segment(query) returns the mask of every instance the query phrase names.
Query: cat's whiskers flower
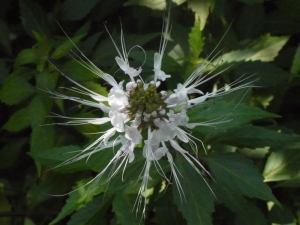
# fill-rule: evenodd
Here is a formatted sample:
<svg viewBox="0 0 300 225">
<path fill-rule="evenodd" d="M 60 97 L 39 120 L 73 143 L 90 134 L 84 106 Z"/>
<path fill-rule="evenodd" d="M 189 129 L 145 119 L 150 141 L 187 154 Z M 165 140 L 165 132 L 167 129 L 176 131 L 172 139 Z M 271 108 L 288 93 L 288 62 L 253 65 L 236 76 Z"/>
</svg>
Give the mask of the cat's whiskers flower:
<svg viewBox="0 0 300 225">
<path fill-rule="evenodd" d="M 77 86 L 68 89 L 80 94 L 88 96 L 93 100 L 88 100 L 76 97 L 72 97 L 56 92 L 50 92 L 54 98 L 72 101 L 95 108 L 104 112 L 108 116 L 101 118 L 72 118 L 55 114 L 52 116 L 72 120 L 65 123 L 55 123 L 61 125 L 75 125 L 90 124 L 97 125 L 108 124 L 112 126 L 87 147 L 74 156 L 53 168 L 67 165 L 85 158 L 87 163 L 94 153 L 120 146 L 117 151 L 104 169 L 84 186 L 100 181 L 104 174 L 111 168 L 105 183 L 109 183 L 119 170 L 123 168 L 122 179 L 126 166 L 134 161 L 136 147 L 143 145 L 143 155 L 145 159 L 145 163 L 141 173 L 137 180 L 142 181 L 135 204 L 136 212 L 142 207 L 142 214 L 145 215 L 146 201 L 146 192 L 148 188 L 148 183 L 151 179 L 150 174 L 151 165 L 154 164 L 158 173 L 171 184 L 171 178 L 167 178 L 159 162 L 161 158 L 166 157 L 171 169 L 171 175 L 179 192 L 181 200 L 186 202 L 183 188 L 180 183 L 179 176 L 182 176 L 174 163 L 172 152 L 176 152 L 178 156 L 183 157 L 202 178 L 204 173 L 212 177 L 198 159 L 198 148 L 195 141 L 199 141 L 206 152 L 204 143 L 192 134 L 192 129 L 198 126 L 214 127 L 219 124 L 231 122 L 233 119 L 228 119 L 229 113 L 223 116 L 203 122 L 196 122 L 190 123 L 187 111 L 200 104 L 204 104 L 208 99 L 222 96 L 237 90 L 252 87 L 253 81 L 243 77 L 229 84 L 229 88 L 222 87 L 214 91 L 205 93 L 198 88 L 203 84 L 218 76 L 227 69 L 214 73 L 218 68 L 220 61 L 208 73 L 204 74 L 209 67 L 213 66 L 209 59 L 217 47 L 213 51 L 206 59 L 204 63 L 200 64 L 186 81 L 182 84 L 178 83 L 177 87 L 170 95 L 166 90 L 158 91 L 159 84 L 172 76 L 166 74 L 161 68 L 163 56 L 166 50 L 167 40 L 162 33 L 159 51 L 154 54 L 154 76 L 153 81 L 146 83 L 140 79 L 141 67 L 136 69 L 131 66 L 128 58 L 131 50 L 136 47 L 141 49 L 146 54 L 142 47 L 136 45 L 127 52 L 122 27 L 121 29 L 121 51 L 108 31 L 108 33 L 118 54 L 115 59 L 120 69 L 130 78 L 130 82 L 124 84 L 124 81 L 118 82 L 110 75 L 102 71 L 88 59 L 70 39 L 80 54 L 71 51 L 71 57 L 88 70 L 99 76 L 111 86 L 108 96 L 104 96 L 88 89 L 61 72 L 63 76 Z M 171 28 L 170 23 L 170 11 L 167 21 L 163 28 L 166 35 L 170 35 Z M 194 156 L 181 146 L 179 142 L 189 143 L 196 156 Z M 117 134 L 116 140 L 111 140 Z M 206 180 L 204 180 L 213 193 Z M 191 98 L 191 94 L 197 97 Z M 56 67 L 48 60 L 58 71 Z M 216 57 L 217 53 L 212 59 Z"/>
</svg>

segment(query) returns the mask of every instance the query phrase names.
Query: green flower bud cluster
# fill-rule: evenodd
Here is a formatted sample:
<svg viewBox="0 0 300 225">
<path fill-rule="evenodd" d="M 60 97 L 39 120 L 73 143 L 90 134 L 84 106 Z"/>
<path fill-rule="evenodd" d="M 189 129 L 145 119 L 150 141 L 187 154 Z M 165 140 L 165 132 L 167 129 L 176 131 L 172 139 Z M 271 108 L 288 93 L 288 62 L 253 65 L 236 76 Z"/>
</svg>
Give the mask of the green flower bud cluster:
<svg viewBox="0 0 300 225">
<path fill-rule="evenodd" d="M 136 87 L 128 92 L 128 100 L 129 104 L 127 107 L 127 112 L 131 120 L 138 118 L 142 121 L 138 127 L 138 129 L 144 130 L 150 126 L 152 129 L 156 129 L 157 125 L 154 125 L 165 118 L 167 107 L 166 109 L 167 104 L 164 101 L 166 97 L 165 92 L 158 93 L 156 87 L 154 83 L 149 84 L 145 91 L 144 84 L 138 80 Z"/>
</svg>

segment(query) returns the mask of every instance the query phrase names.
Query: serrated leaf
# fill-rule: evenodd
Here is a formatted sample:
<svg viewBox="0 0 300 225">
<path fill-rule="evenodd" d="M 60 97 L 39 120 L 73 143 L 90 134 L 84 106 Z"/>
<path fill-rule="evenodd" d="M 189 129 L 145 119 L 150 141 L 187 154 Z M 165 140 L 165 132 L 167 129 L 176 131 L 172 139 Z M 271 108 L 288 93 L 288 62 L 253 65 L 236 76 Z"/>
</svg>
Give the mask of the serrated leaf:
<svg viewBox="0 0 300 225">
<path fill-rule="evenodd" d="M 50 169 L 69 159 L 75 155 L 77 154 L 75 153 L 70 153 L 68 152 L 76 151 L 82 149 L 78 146 L 72 145 L 68 146 L 65 146 L 57 148 L 54 148 L 50 150 L 39 153 L 34 152 L 30 152 L 29 155 L 33 157 L 35 160 L 44 165 L 49 169 Z M 87 169 L 87 166 L 84 160 L 79 162 L 74 162 L 69 165 L 64 166 L 57 169 L 54 171 L 57 172 L 58 171 L 64 173 L 68 173 Z"/>
<path fill-rule="evenodd" d="M 31 151 L 36 152 L 42 152 L 52 147 L 54 139 L 54 127 L 52 126 L 34 126 L 32 130 L 31 139 Z"/>
<path fill-rule="evenodd" d="M 220 62 L 218 61 L 222 60 L 222 62 L 229 63 L 243 61 L 257 61 L 268 62 L 273 61 L 283 47 L 285 45 L 289 38 L 289 36 L 283 36 L 279 37 L 275 36 L 270 36 L 270 34 L 265 34 L 267 35 L 262 36 L 250 44 L 246 49 L 242 50 L 236 50 L 229 52 L 214 60 L 215 63 Z"/>
<path fill-rule="evenodd" d="M 271 189 L 264 183 L 262 175 L 260 174 L 250 161 L 235 153 L 227 153 L 202 158 L 207 163 L 214 178 L 219 185 L 224 186 L 236 193 L 244 195 L 251 198 L 255 197 L 264 200 L 268 201 L 272 201 L 278 205 L 281 205 L 272 193 Z"/>
<path fill-rule="evenodd" d="M 190 33 L 189 34 L 189 46 L 191 53 L 191 54 L 194 59 L 198 59 L 198 58 L 201 53 L 203 49 L 204 43 L 204 39 L 205 39 L 202 35 L 202 33 L 200 29 L 200 21 L 196 18 L 193 26 Z"/>
<path fill-rule="evenodd" d="M 33 2 L 32 0 L 20 0 L 19 3 L 20 7 L 20 11 L 22 22 L 25 28 L 27 33 L 31 36 L 34 36 L 33 31 L 35 31 L 45 37 L 49 36 L 49 27 L 50 27 L 47 19 L 46 14 L 42 9 L 37 2 Z"/>
<path fill-rule="evenodd" d="M 242 63 L 244 64 L 238 66 L 238 68 L 234 69 L 234 73 L 236 74 L 236 77 L 239 77 L 246 72 L 250 75 L 254 74 L 258 74 L 255 76 L 259 78 L 259 80 L 255 82 L 255 85 L 262 87 L 274 86 L 288 80 L 291 74 L 282 69 L 274 65 L 273 64 L 256 61 L 257 62 L 250 62 Z"/>
<path fill-rule="evenodd" d="M 162 10 L 166 8 L 166 0 L 128 0 L 125 4 L 124 2 L 124 6 L 134 5 L 138 5 L 143 6 L 150 8 L 154 10 Z"/>
<path fill-rule="evenodd" d="M 106 195 L 105 197 L 101 195 L 97 197 L 84 208 L 79 209 L 71 218 L 71 220 L 66 224 L 69 225 L 91 225 L 102 224 L 106 224 L 106 218 L 104 217 L 108 210 L 110 205 L 111 200 L 110 200 L 109 196 Z"/>
<path fill-rule="evenodd" d="M 215 193 L 219 201 L 222 203 L 231 210 L 236 213 L 236 214 L 235 224 L 252 225 L 259 225 L 266 224 L 266 221 L 263 214 L 262 213 L 259 208 L 252 204 L 248 201 L 240 194 L 235 192 L 226 186 L 223 185 L 218 183 L 214 183 L 213 186 L 214 193 Z"/>
<path fill-rule="evenodd" d="M 287 180 L 291 178 L 299 172 L 300 168 L 299 160 L 300 158 L 300 151 L 297 149 L 285 149 L 283 150 L 279 150 L 275 152 L 272 153 L 267 160 L 264 170 L 263 174 L 266 182 L 275 181 L 280 181 Z"/>
<path fill-rule="evenodd" d="M 79 20 L 86 16 L 99 1 L 99 0 L 78 1 L 71 0 L 65 0 L 61 8 L 61 13 L 63 21 L 64 20 L 74 21 L 75 20 Z"/>
<path fill-rule="evenodd" d="M 1 90 L 0 91 L 0 100 L 9 105 L 13 105 L 17 104 L 31 96 L 31 95 L 35 93 L 35 90 L 29 82 L 28 83 L 25 77 L 23 77 L 10 75 L 5 81 Z"/>
<path fill-rule="evenodd" d="M 279 52 L 287 42 L 289 40 L 289 36 L 282 36 L 278 37 L 269 35 L 271 34 L 267 34 L 263 36 L 262 36 L 250 44 L 249 48 L 257 51 L 256 52 L 249 60 L 256 61 L 254 60 L 259 60 L 265 62 L 273 61 L 276 56 L 277 56 Z"/>
<path fill-rule="evenodd" d="M 17 132 L 29 126 L 30 126 L 31 122 L 28 110 L 27 108 L 23 108 L 14 113 L 4 125 L 3 128 L 4 129 L 11 132 Z"/>
<path fill-rule="evenodd" d="M 188 224 L 203 225 L 208 225 L 212 224 L 212 220 L 211 215 L 214 210 L 214 204 L 215 198 L 213 194 L 203 179 L 205 177 L 201 177 L 187 161 L 181 157 L 176 157 L 175 163 L 182 176 L 178 176 L 181 185 L 183 189 L 185 194 L 186 202 L 180 198 L 176 185 L 173 185 L 173 189 L 174 201 L 182 215 L 186 219 Z"/>
<path fill-rule="evenodd" d="M 186 221 L 182 218 L 182 214 L 180 213 L 179 212 L 176 206 L 173 202 L 172 199 L 173 199 L 173 195 L 172 188 L 168 187 L 164 192 L 160 199 L 156 201 L 156 205 L 155 210 L 156 208 L 155 221 L 159 224 L 168 224 L 181 225 L 185 225 Z"/>
<path fill-rule="evenodd" d="M 43 71 L 43 72 L 36 74 L 36 87 L 40 89 L 41 91 L 40 90 L 39 94 L 42 94 L 43 91 L 49 90 L 53 91 L 55 89 L 57 81 L 58 75 L 58 73 L 51 73 L 47 71 Z M 49 98 L 49 94 L 47 92 L 47 98 Z M 51 99 L 50 101 L 52 101 Z"/>
<path fill-rule="evenodd" d="M 208 138 L 210 142 L 216 143 L 220 143 L 239 147 L 243 148 L 244 147 L 253 148 L 266 147 L 270 147 L 273 149 L 277 149 L 285 147 L 300 139 L 296 136 L 290 135 L 282 133 L 279 131 L 270 130 L 262 127 L 250 126 L 244 126 L 244 127 L 232 129 L 224 133 L 217 133 L 213 134 Z"/>
<path fill-rule="evenodd" d="M 36 126 L 32 128 L 32 132 L 30 138 L 30 152 L 33 153 L 40 153 L 52 148 L 54 143 L 55 135 L 55 131 L 53 126 L 42 126 L 44 127 L 38 126 Z M 36 161 L 36 164 L 39 175 L 40 175 L 41 171 L 41 164 Z"/>
<path fill-rule="evenodd" d="M 52 59 L 57 59 L 61 58 L 67 54 L 72 48 L 75 48 L 74 44 L 76 44 L 87 34 L 82 34 L 80 35 L 75 37 L 67 40 L 55 49 L 52 55 L 51 56 Z"/>
<path fill-rule="evenodd" d="M 98 194 L 106 190 L 104 185 L 98 187 L 101 187 L 97 189 L 97 193 L 93 192 L 94 193 L 90 193 L 89 188 L 88 186 L 83 186 L 91 179 L 86 178 L 82 180 L 81 180 L 76 183 L 76 186 L 73 187 L 73 191 L 74 190 L 78 189 L 78 191 L 75 191 L 69 194 L 69 198 L 66 201 L 66 203 L 59 214 L 58 215 L 54 220 L 50 222 L 50 225 L 54 225 L 55 224 L 73 212 L 78 210 L 86 206 L 86 204 L 92 200 L 95 194 Z"/>
<path fill-rule="evenodd" d="M 196 0 L 188 0 L 188 7 L 193 10 L 192 11 L 196 13 L 196 15 L 200 17 L 200 30 L 203 30 L 205 26 L 207 18 L 208 18 L 209 13 L 210 9 L 212 6 L 214 1 L 212 0 L 200 0 L 202 1 Z"/>
<path fill-rule="evenodd" d="M 48 98 L 44 100 L 41 95 L 38 94 L 33 98 L 28 107 L 28 111 L 31 121 L 31 123 L 32 127 L 41 126 L 39 125 L 44 125 L 45 121 L 49 122 L 52 120 L 46 120 L 46 116 L 48 116 L 53 103 L 51 100 L 51 99 Z"/>
<path fill-rule="evenodd" d="M 199 105 L 188 111 L 187 114 L 189 118 L 189 123 L 199 123 L 204 122 L 202 123 L 214 121 L 215 122 L 219 121 L 221 123 L 212 127 L 206 126 L 198 126 L 193 129 L 202 133 L 205 132 L 217 132 L 224 131 L 230 128 L 239 127 L 239 125 L 250 122 L 254 120 L 265 118 L 274 118 L 279 117 L 275 114 L 267 112 L 255 107 L 249 106 L 245 104 L 241 103 L 237 105 L 238 104 L 233 102 L 213 101 L 209 101 L 205 104 Z M 221 122 L 223 121 L 229 121 L 227 122 Z"/>
<path fill-rule="evenodd" d="M 118 223 L 124 225 L 128 225 L 141 224 L 139 220 L 137 219 L 136 214 L 132 212 L 136 196 L 132 195 L 118 194 L 114 197 L 112 204 L 112 209 L 115 214 L 117 218 Z"/>
<path fill-rule="evenodd" d="M 298 74 L 300 70 L 300 45 L 299 45 L 294 56 L 293 62 L 292 65 L 291 70 L 290 70 L 292 74 Z"/>
<path fill-rule="evenodd" d="M 18 67 L 22 65 L 30 64 L 31 63 L 36 64 L 39 60 L 41 56 L 39 55 L 35 49 L 25 49 L 20 52 L 15 60 L 15 62 L 14 67 Z"/>
<path fill-rule="evenodd" d="M 145 159 L 142 153 L 141 149 L 136 148 L 135 151 L 135 157 L 134 161 L 127 165 L 126 168 L 125 172 L 123 174 L 121 171 L 110 181 L 109 186 L 109 192 L 112 193 L 120 193 L 120 192 L 128 194 L 136 194 L 140 191 L 139 190 L 142 180 L 138 180 L 139 176 L 140 176 L 141 172 L 145 165 Z M 156 167 L 152 164 L 149 174 L 152 179 L 148 181 L 148 189 L 153 187 L 161 180 L 161 176 L 157 171 Z M 165 173 L 166 174 L 169 172 L 170 168 L 169 164 L 165 159 L 164 161 L 163 159 L 159 161 L 160 167 Z"/>
</svg>

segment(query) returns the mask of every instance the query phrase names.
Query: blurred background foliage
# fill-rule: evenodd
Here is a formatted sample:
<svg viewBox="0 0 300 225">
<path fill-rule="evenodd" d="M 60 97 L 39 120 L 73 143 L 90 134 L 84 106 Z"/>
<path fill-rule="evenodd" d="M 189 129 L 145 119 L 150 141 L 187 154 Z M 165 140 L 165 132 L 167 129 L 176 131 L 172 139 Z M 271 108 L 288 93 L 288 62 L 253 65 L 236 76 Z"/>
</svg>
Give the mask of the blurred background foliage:
<svg viewBox="0 0 300 225">
<path fill-rule="evenodd" d="M 47 58 L 62 72 L 86 87 L 105 95 L 109 87 L 98 77 L 85 69 L 67 54 L 76 50 L 65 34 L 67 34 L 85 55 L 102 70 L 115 76 L 117 80 L 124 80 L 124 75 L 118 69 L 114 59 L 116 51 L 105 29 L 107 27 L 116 43 L 120 43 L 121 20 L 127 48 L 137 45 L 144 47 L 147 56 L 143 71 L 144 80 L 152 76 L 153 55 L 159 48 L 161 29 L 169 2 L 164 0 L 87 0 L 83 1 L 73 0 L 7 0 L 0 2 L 0 104 L 1 111 L 0 124 L 0 224 L 21 224 L 32 225 L 55 224 L 81 225 L 115 224 L 300 224 L 300 146 L 299 142 L 300 122 L 300 84 L 299 80 L 300 66 L 300 2 L 296 0 L 173 0 L 171 7 L 172 32 L 163 61 L 163 70 L 173 75 L 165 87 L 172 91 L 178 82 L 183 82 L 199 64 L 209 59 L 219 66 L 216 71 L 227 69 L 218 77 L 200 87 L 203 91 L 222 86 L 243 75 L 259 77 L 255 88 L 246 95 L 233 113 L 235 120 L 227 124 L 222 124 L 218 130 L 197 128 L 193 134 L 205 142 L 208 156 L 199 145 L 200 159 L 211 172 L 217 182 L 209 181 L 217 197 L 213 196 L 201 178 L 179 158 L 175 160 L 179 170 L 186 174 L 182 181 L 188 201 L 187 205 L 180 202 L 175 185 L 170 185 L 163 192 L 159 190 L 167 184 L 153 170 L 145 221 L 131 212 L 138 188 L 136 180 L 144 164 L 141 158 L 127 168 L 124 183 L 118 174 L 107 187 L 102 184 L 91 193 L 85 187 L 62 197 L 53 197 L 48 194 L 64 194 L 85 184 L 108 163 L 112 154 L 99 154 L 88 161 L 79 162 L 52 170 L 47 171 L 73 155 L 63 153 L 81 149 L 97 137 L 87 134 L 107 129 L 90 125 L 76 126 L 39 125 L 67 122 L 51 116 L 51 112 L 73 117 L 102 117 L 100 112 L 90 112 L 90 108 L 49 97 L 48 90 L 79 97 L 81 95 L 59 87 L 69 87 L 73 85 L 49 63 Z M 245 92 L 234 92 L 204 111 L 197 109 L 189 115 L 192 121 L 205 121 L 222 116 L 235 108 Z M 144 63 L 144 53 L 134 49 L 130 55 L 134 68 Z M 168 165 L 162 162 L 162 167 L 169 171 Z M 214 54 L 209 54 L 220 43 Z"/>
</svg>

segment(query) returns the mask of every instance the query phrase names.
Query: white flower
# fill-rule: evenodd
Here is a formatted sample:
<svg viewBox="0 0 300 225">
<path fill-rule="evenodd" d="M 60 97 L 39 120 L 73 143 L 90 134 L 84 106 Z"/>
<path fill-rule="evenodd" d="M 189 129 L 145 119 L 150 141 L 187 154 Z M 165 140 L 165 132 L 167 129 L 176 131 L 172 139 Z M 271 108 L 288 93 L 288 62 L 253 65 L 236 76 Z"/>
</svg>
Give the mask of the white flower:
<svg viewBox="0 0 300 225">
<path fill-rule="evenodd" d="M 112 41 L 119 55 L 115 59 L 120 69 L 129 76 L 130 82 L 124 84 L 124 80 L 119 83 L 110 75 L 103 72 L 98 68 L 83 55 L 83 56 L 89 63 L 80 63 L 85 67 L 106 81 L 111 87 L 108 96 L 103 96 L 84 87 L 63 74 L 69 80 L 79 87 L 71 89 L 91 97 L 94 101 L 86 100 L 74 97 L 70 97 L 56 92 L 51 93 L 57 98 L 71 100 L 101 110 L 109 116 L 102 118 L 67 118 L 72 120 L 65 124 L 77 125 L 84 124 L 92 124 L 99 125 L 110 122 L 111 128 L 104 133 L 94 142 L 75 156 L 58 166 L 62 166 L 89 157 L 96 152 L 111 148 L 118 149 L 116 153 L 105 168 L 91 181 L 87 185 L 96 180 L 98 181 L 113 163 L 112 169 L 106 182 L 108 183 L 121 168 L 134 161 L 134 152 L 137 145 L 143 145 L 143 155 L 145 159 L 145 165 L 139 178 L 142 181 L 137 200 L 135 205 L 138 211 L 143 203 L 143 212 L 145 212 L 146 202 L 142 194 L 148 189 L 148 182 L 151 178 L 149 172 L 152 164 L 154 164 L 159 173 L 168 181 L 169 181 L 159 164 L 161 158 L 166 157 L 170 164 L 172 176 L 179 191 L 182 198 L 184 198 L 184 191 L 180 185 L 176 167 L 174 163 L 172 153 L 176 151 L 180 155 L 185 158 L 192 167 L 202 176 L 200 169 L 207 172 L 198 159 L 186 150 L 182 148 L 179 142 L 189 143 L 194 151 L 198 151 L 195 141 L 199 141 L 204 146 L 200 140 L 192 136 L 192 134 L 185 129 L 192 129 L 197 126 L 213 126 L 220 123 L 228 122 L 225 117 L 219 120 L 197 123 L 189 123 L 188 110 L 192 110 L 192 107 L 202 103 L 208 99 L 224 95 L 233 91 L 251 86 L 252 81 L 237 86 L 246 79 L 241 79 L 230 84 L 230 89 L 221 88 L 213 92 L 204 93 L 198 88 L 204 83 L 219 75 L 222 71 L 213 75 L 214 69 L 204 76 L 204 73 L 210 64 L 206 63 L 200 64 L 187 80 L 182 84 L 179 83 L 173 93 L 167 95 L 167 90 L 161 91 L 156 90 L 160 83 L 171 77 L 161 70 L 162 61 L 167 42 L 167 39 L 162 36 L 159 52 L 154 54 L 154 79 L 149 84 L 135 78 L 142 72 L 141 68 L 135 69 L 130 66 L 126 49 L 122 29 L 121 32 L 121 52 L 113 40 Z M 170 23 L 168 18 L 165 28 L 165 33 L 170 34 Z M 193 94 L 199 97 L 190 98 L 190 94 Z M 117 138 L 113 139 L 115 134 L 119 134 Z M 134 47 L 142 48 L 139 45 Z"/>
</svg>

